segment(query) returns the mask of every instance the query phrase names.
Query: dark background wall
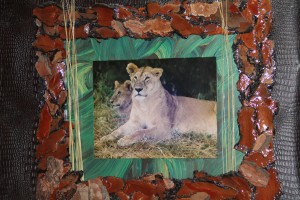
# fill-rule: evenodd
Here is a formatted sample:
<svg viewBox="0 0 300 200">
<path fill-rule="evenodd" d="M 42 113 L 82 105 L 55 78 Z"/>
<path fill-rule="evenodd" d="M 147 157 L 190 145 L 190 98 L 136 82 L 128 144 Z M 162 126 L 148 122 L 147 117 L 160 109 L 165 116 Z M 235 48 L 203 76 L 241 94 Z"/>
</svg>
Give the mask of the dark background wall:
<svg viewBox="0 0 300 200">
<path fill-rule="evenodd" d="M 44 1 L 25 0 L 0 0 L 0 122 L 0 199 L 33 199 L 35 187 L 35 167 L 34 162 L 35 142 L 34 135 L 38 120 L 39 106 L 41 102 L 42 94 L 41 89 L 43 85 L 41 81 L 37 76 L 34 66 L 35 56 L 31 46 L 36 31 L 32 17 L 32 10 L 36 4 Z M 300 82 L 299 67 L 299 27 L 300 23 L 299 8 L 300 4 L 298 0 L 283 1 L 273 0 L 274 24 L 273 35 L 276 45 L 277 67 L 278 67 L 273 97 L 280 102 L 280 111 L 275 121 L 276 125 L 276 139 L 275 143 L 277 160 L 276 165 L 282 183 L 284 195 L 280 199 L 298 199 L 300 194 L 299 177 L 300 144 L 299 87 Z M 124 3 L 140 5 L 144 5 L 145 1 L 131 0 L 103 0 L 102 2 Z M 86 6 L 94 3 L 94 1 L 88 1 L 78 0 L 78 5 Z"/>
</svg>

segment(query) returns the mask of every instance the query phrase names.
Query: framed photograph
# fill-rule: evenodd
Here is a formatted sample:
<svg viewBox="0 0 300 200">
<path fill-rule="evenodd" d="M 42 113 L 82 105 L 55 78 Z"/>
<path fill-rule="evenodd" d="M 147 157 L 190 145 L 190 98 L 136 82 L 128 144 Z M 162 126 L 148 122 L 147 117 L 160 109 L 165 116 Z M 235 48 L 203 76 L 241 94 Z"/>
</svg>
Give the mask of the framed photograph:
<svg viewBox="0 0 300 200">
<path fill-rule="evenodd" d="M 73 187 L 86 188 L 96 184 L 101 194 L 114 196 L 118 198 L 130 198 L 136 195 L 141 197 L 166 199 L 179 198 L 200 198 L 246 199 L 254 196 L 264 199 L 269 195 L 274 197 L 280 193 L 279 181 L 272 165 L 274 158 L 272 138 L 274 133 L 273 117 L 277 110 L 277 103 L 273 101 L 269 92 L 272 86 L 275 67 L 273 60 L 273 42 L 269 39 L 270 23 L 270 2 L 217 2 L 171 1 L 164 4 L 153 2 L 139 8 L 114 4 L 110 5 L 98 4 L 92 7 L 75 9 L 74 4 L 65 3 L 62 8 L 52 3 L 35 9 L 34 14 L 39 31 L 33 45 L 36 49 L 39 58 L 37 68 L 39 73 L 45 79 L 47 87 L 45 94 L 46 103 L 41 113 L 40 127 L 38 132 L 39 150 L 37 154 L 38 168 L 43 171 L 54 162 L 63 161 L 65 170 L 83 171 L 83 175 L 73 172 L 80 184 Z M 50 151 L 46 145 L 49 138 L 56 138 L 54 149 Z M 50 128 L 45 131 L 42 124 L 51 121 Z M 50 69 L 43 64 L 50 61 L 54 67 Z M 81 190 L 77 190 L 77 195 L 83 195 Z M 48 189 L 50 194 L 59 192 Z"/>
</svg>

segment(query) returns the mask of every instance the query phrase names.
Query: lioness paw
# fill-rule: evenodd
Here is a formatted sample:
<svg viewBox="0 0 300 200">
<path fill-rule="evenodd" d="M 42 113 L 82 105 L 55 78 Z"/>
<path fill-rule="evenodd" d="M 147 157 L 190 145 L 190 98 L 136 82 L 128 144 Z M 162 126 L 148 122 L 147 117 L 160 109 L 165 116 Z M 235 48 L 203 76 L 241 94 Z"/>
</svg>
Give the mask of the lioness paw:
<svg viewBox="0 0 300 200">
<path fill-rule="evenodd" d="M 110 135 L 103 136 L 100 140 L 102 142 L 112 141 L 116 139 L 113 135 L 110 134 Z"/>
<path fill-rule="evenodd" d="M 130 145 L 134 143 L 134 141 L 132 139 L 124 137 L 124 138 L 119 139 L 117 143 L 117 145 L 121 147 L 125 147 Z"/>
</svg>

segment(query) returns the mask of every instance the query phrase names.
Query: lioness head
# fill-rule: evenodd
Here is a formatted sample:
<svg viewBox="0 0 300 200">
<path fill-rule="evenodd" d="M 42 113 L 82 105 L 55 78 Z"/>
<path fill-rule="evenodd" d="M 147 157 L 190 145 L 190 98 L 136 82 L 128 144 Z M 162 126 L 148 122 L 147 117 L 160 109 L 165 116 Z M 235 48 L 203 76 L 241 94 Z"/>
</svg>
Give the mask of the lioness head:
<svg viewBox="0 0 300 200">
<path fill-rule="evenodd" d="M 128 80 L 127 80 L 122 84 L 117 81 L 114 82 L 115 86 L 114 93 L 111 98 L 110 101 L 112 105 L 115 109 L 122 109 L 130 105 L 131 101 L 132 90 L 130 81 Z"/>
<path fill-rule="evenodd" d="M 133 90 L 133 98 L 138 99 L 145 99 L 146 97 L 151 95 L 157 91 L 161 89 L 161 85 L 160 78 L 163 72 L 163 69 L 159 68 L 145 67 L 138 68 L 135 64 L 131 63 L 129 63 L 126 68 L 128 73 L 129 73 Z"/>
</svg>

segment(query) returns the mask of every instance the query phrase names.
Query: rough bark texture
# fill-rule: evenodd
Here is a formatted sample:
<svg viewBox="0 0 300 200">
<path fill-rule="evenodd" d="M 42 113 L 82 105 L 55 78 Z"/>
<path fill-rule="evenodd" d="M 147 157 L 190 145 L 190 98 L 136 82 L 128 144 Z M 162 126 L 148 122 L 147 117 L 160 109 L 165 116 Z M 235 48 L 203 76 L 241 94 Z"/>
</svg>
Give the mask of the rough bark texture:
<svg viewBox="0 0 300 200">
<path fill-rule="evenodd" d="M 272 2 L 273 6 L 273 15 L 274 19 L 273 30 L 273 37 L 275 41 L 275 49 L 277 60 L 277 69 L 275 81 L 275 85 L 272 96 L 281 103 L 278 115 L 275 118 L 276 132 L 275 151 L 277 159 L 276 164 L 276 168 L 279 173 L 279 178 L 282 184 L 282 190 L 283 194 L 281 198 L 285 200 L 292 199 L 298 199 L 300 194 L 300 185 L 299 181 L 300 165 L 300 149 L 299 145 L 300 141 L 300 114 L 299 109 L 300 105 L 299 96 L 300 79 L 299 68 L 300 67 L 299 60 L 299 34 L 300 30 L 299 26 L 300 22 L 299 8 L 300 4 L 299 0 L 285 1 L 275 0 Z"/>
</svg>

